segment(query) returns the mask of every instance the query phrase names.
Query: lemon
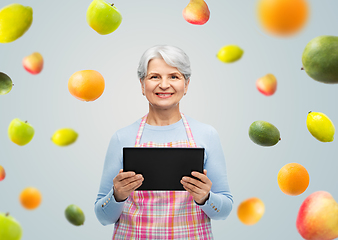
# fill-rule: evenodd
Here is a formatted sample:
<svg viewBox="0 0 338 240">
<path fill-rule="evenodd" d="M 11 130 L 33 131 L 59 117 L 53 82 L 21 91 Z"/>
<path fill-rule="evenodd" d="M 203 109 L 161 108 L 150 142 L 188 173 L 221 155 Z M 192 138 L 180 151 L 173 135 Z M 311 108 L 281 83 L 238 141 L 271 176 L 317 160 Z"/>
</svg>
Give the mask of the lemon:
<svg viewBox="0 0 338 240">
<path fill-rule="evenodd" d="M 0 43 L 7 43 L 12 42 L 21 37 L 30 27 L 32 23 L 33 19 L 33 12 L 32 8 L 28 6 L 24 6 L 20 4 L 14 3 L 3 7 L 0 11 Z"/>
<path fill-rule="evenodd" d="M 324 113 L 316 112 L 312 112 L 310 111 L 307 116 L 307 122 L 306 120 L 307 127 L 310 133 L 318 140 L 322 142 L 332 142 L 334 139 L 335 128 L 331 120 Z"/>
<path fill-rule="evenodd" d="M 226 45 L 228 46 L 224 46 L 218 51 L 217 55 L 216 55 L 219 60 L 225 63 L 231 63 L 236 61 L 240 59 L 242 56 L 244 52 L 239 46 L 235 45 Z"/>
<path fill-rule="evenodd" d="M 59 146 L 66 146 L 71 144 L 75 142 L 78 136 L 78 133 L 72 129 L 70 128 L 64 128 L 56 131 L 54 133 L 51 139 L 53 142 L 55 144 Z"/>
</svg>

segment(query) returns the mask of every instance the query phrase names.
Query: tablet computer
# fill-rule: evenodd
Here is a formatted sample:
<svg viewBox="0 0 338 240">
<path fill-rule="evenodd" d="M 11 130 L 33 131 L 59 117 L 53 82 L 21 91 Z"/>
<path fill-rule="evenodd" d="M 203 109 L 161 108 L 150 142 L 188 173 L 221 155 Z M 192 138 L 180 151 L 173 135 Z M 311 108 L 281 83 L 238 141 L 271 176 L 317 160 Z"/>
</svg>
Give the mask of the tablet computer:
<svg viewBox="0 0 338 240">
<path fill-rule="evenodd" d="M 185 190 L 180 182 L 183 176 L 187 176 L 195 178 L 191 174 L 192 171 L 197 171 L 203 174 L 204 160 L 204 148 L 186 148 L 152 147 L 123 147 L 123 172 L 133 171 L 137 174 L 142 174 L 144 179 L 142 185 L 135 190 L 151 190 L 174 191 Z"/>
</svg>

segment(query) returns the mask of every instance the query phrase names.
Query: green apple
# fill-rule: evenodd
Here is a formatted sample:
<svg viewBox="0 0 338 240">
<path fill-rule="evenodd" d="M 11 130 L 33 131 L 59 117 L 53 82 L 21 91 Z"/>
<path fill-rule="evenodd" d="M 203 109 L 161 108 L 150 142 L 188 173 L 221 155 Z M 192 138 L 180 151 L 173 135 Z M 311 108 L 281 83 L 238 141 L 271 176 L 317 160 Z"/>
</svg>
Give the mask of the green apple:
<svg viewBox="0 0 338 240">
<path fill-rule="evenodd" d="M 22 229 L 20 223 L 13 218 L 13 217 L 8 214 L 10 213 L 0 213 L 0 239 L 3 240 L 20 240 L 22 235 Z"/>
<path fill-rule="evenodd" d="M 24 122 L 17 118 L 16 118 L 12 120 L 8 128 L 8 135 L 11 141 L 21 146 L 25 145 L 31 141 L 34 135 L 34 128 L 26 121 Z"/>
<path fill-rule="evenodd" d="M 0 72 L 0 95 L 4 95 L 10 92 L 12 88 L 13 84 L 11 78 L 9 76 L 2 72 Z"/>
<path fill-rule="evenodd" d="M 97 32 L 102 35 L 110 34 L 111 33 L 117 29 L 121 23 L 122 19 L 122 15 L 114 5 L 115 4 L 110 4 L 104 0 L 93 0 L 89 6 L 87 10 L 86 16 L 88 24 L 92 28 Z"/>
</svg>

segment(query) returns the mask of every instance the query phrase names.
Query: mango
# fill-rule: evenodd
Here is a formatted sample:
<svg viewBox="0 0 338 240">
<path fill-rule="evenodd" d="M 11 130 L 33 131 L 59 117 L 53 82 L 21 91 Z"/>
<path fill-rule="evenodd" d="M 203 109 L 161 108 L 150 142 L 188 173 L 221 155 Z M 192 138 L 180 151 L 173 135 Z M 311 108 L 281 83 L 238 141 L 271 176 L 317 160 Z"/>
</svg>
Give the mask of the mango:
<svg viewBox="0 0 338 240">
<path fill-rule="evenodd" d="M 338 36 L 332 36 L 322 35 L 324 36 L 319 36 L 311 40 L 306 46 L 303 52 L 302 56 L 303 70 L 312 78 L 317 81 L 328 84 L 333 84 L 338 83 Z"/>
</svg>

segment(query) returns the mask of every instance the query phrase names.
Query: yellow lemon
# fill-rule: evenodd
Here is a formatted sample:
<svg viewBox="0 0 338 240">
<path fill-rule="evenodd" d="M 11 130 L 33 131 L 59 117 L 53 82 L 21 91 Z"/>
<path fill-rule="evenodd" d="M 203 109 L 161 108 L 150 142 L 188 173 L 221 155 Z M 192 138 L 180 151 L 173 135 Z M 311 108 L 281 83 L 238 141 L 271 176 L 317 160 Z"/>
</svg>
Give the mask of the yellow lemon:
<svg viewBox="0 0 338 240">
<path fill-rule="evenodd" d="M 217 55 L 216 55 L 219 60 L 225 63 L 231 63 L 236 61 L 240 59 L 242 56 L 244 52 L 239 46 L 235 45 L 226 45 L 228 46 L 224 46 L 218 51 Z"/>
<path fill-rule="evenodd" d="M 307 122 L 306 120 L 307 127 L 310 133 L 318 140 L 322 142 L 332 142 L 334 139 L 335 128 L 331 120 L 324 113 L 316 112 L 312 112 L 310 111 L 307 116 Z"/>
<path fill-rule="evenodd" d="M 30 27 L 32 23 L 33 19 L 33 12 L 32 8 L 28 6 L 24 6 L 20 4 L 15 3 L 4 7 L 0 11 L 0 43 L 7 43 L 12 42 L 21 37 Z"/>
<path fill-rule="evenodd" d="M 59 146 L 66 146 L 71 144 L 75 142 L 79 134 L 72 129 L 68 128 L 64 128 L 56 131 L 55 132 L 52 137 L 51 139 L 53 142 L 55 144 Z"/>
</svg>

